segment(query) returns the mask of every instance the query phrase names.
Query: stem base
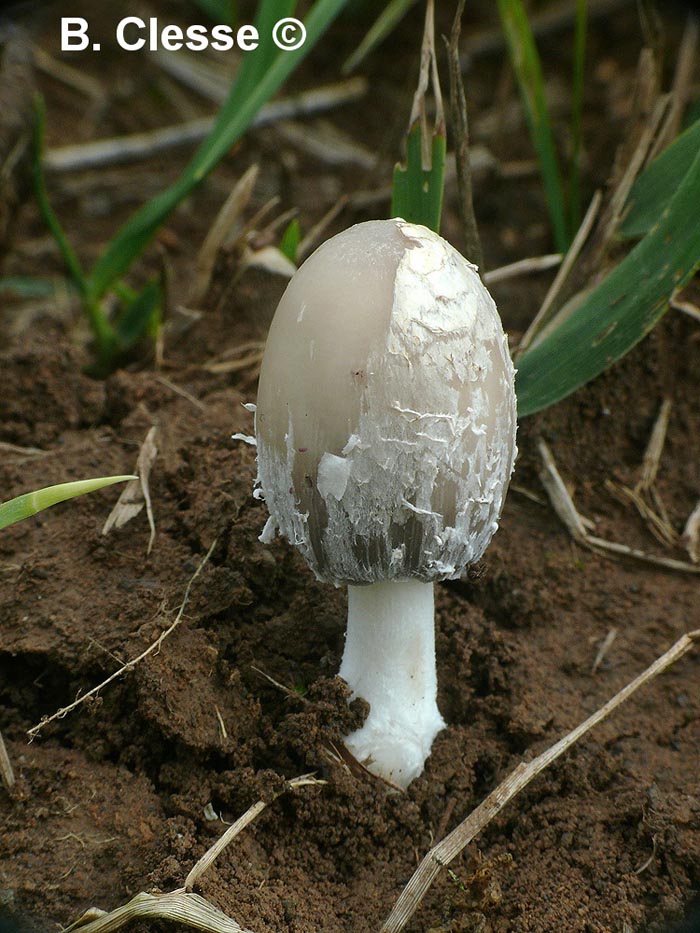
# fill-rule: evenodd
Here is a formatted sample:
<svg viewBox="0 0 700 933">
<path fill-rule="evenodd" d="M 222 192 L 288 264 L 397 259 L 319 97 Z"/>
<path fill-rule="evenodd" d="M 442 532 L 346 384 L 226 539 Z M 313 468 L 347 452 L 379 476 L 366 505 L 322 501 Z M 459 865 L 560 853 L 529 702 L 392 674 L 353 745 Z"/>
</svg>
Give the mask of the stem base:
<svg viewBox="0 0 700 933">
<path fill-rule="evenodd" d="M 437 681 L 434 640 L 434 603 L 433 584 L 414 581 L 401 581 L 349 587 L 348 625 L 345 649 L 340 673 L 356 695 L 370 702 L 370 712 L 364 725 L 346 738 L 346 746 L 370 771 L 404 788 L 422 772 L 435 736 L 445 725 L 437 706 Z"/>
</svg>

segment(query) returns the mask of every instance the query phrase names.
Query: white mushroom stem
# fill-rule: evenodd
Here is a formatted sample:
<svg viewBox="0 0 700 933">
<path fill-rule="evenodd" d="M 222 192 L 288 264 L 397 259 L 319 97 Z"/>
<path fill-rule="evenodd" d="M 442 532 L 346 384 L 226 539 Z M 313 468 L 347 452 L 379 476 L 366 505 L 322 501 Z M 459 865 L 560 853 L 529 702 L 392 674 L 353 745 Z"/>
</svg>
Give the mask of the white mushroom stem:
<svg viewBox="0 0 700 933">
<path fill-rule="evenodd" d="M 355 757 L 372 772 L 404 788 L 422 772 L 436 734 L 445 726 L 437 706 L 437 680 L 435 656 L 433 584 L 414 581 L 390 581 L 361 586 L 348 586 L 348 621 L 346 641 L 340 673 L 356 695 L 369 702 L 370 710 L 364 725 L 345 739 L 346 744 Z"/>
</svg>

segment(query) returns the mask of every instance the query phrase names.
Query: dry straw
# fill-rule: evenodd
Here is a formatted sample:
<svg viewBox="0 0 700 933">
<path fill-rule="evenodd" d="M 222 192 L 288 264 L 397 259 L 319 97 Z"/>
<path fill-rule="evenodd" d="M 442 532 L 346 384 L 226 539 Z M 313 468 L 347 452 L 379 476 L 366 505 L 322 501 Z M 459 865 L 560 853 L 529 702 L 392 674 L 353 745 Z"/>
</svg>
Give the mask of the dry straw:
<svg viewBox="0 0 700 933">
<path fill-rule="evenodd" d="M 595 726 L 606 718 L 635 692 L 685 655 L 700 638 L 700 629 L 685 635 L 638 676 L 583 722 L 552 746 L 531 761 L 519 764 L 511 774 L 493 790 L 474 811 L 439 843 L 429 851 L 408 883 L 379 933 L 400 933 L 413 915 L 437 876 L 498 814 L 514 798 L 536 777 Z"/>
</svg>

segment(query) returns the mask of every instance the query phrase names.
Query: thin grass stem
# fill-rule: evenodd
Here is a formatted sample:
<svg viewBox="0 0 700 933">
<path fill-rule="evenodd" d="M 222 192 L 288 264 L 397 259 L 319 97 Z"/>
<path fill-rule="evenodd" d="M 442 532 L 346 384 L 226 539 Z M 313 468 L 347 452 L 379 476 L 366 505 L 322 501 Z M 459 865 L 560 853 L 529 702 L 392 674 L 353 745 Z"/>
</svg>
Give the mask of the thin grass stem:
<svg viewBox="0 0 700 933">
<path fill-rule="evenodd" d="M 571 129 L 572 147 L 569 186 L 569 230 L 578 230 L 581 220 L 581 195 L 580 186 L 582 143 L 582 120 L 584 89 L 585 50 L 586 44 L 588 12 L 588 0 L 576 0 L 576 11 L 574 41 Z"/>
<path fill-rule="evenodd" d="M 498 6 L 512 64 L 524 103 L 526 116 L 532 141 L 536 151 L 541 173 L 557 251 L 566 252 L 570 240 L 566 214 L 566 207 L 558 157 L 551 128 L 540 59 L 526 12 L 521 0 L 499 0 Z"/>
</svg>

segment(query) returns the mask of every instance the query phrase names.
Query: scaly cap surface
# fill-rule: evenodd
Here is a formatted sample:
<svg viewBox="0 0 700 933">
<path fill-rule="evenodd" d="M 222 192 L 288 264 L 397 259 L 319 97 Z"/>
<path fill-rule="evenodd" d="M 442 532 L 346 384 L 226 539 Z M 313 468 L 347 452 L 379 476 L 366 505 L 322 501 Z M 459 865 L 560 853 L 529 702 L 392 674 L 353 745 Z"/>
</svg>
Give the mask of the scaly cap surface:
<svg viewBox="0 0 700 933">
<path fill-rule="evenodd" d="M 259 483 L 271 515 L 261 539 L 269 540 L 276 530 L 297 545 L 318 578 L 338 584 L 360 584 L 407 579 L 427 581 L 458 577 L 468 565 L 481 557 L 496 529 L 515 455 L 516 412 L 513 368 L 496 306 L 474 267 L 441 237 L 424 227 L 396 219 L 358 224 L 327 241 L 298 269 L 282 298 L 270 328 L 260 378 L 256 419 Z"/>
</svg>

